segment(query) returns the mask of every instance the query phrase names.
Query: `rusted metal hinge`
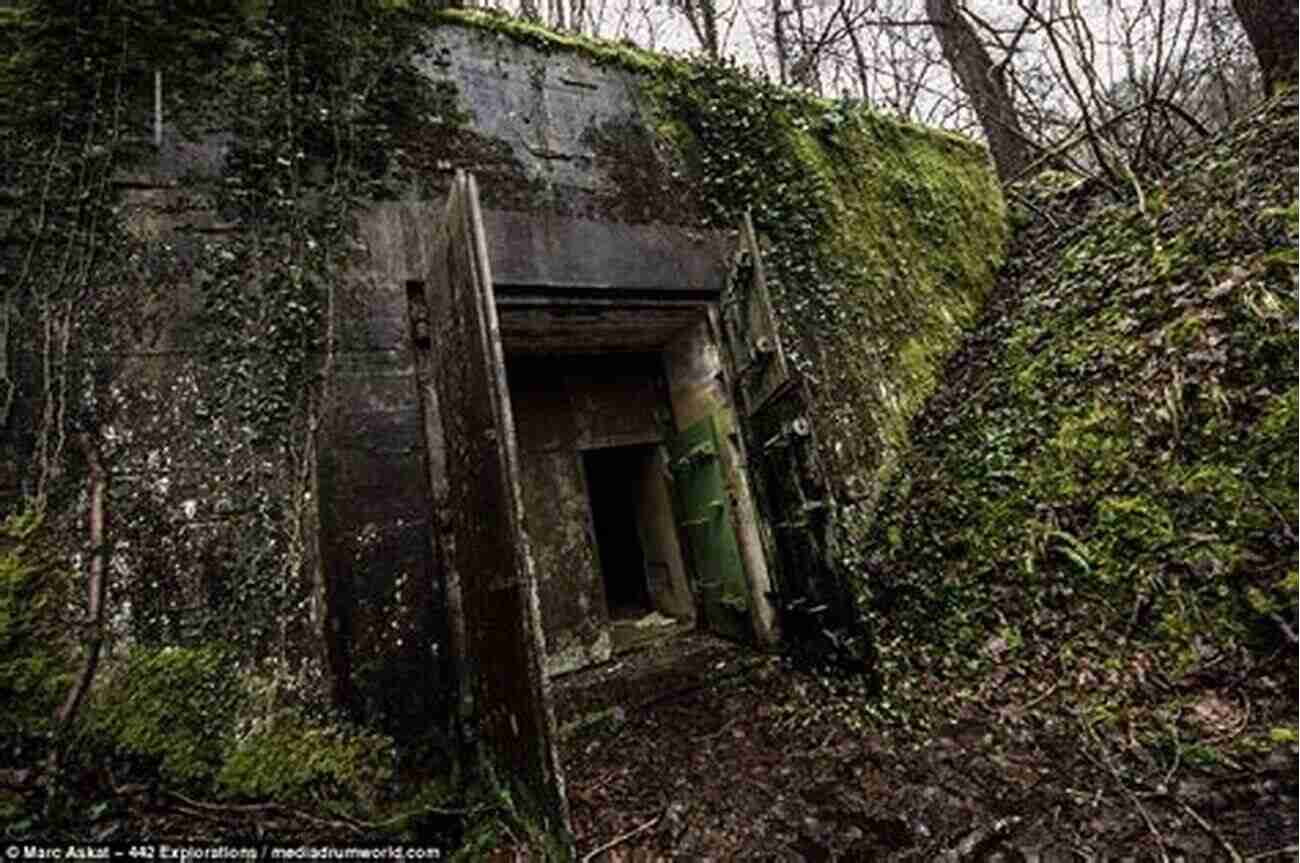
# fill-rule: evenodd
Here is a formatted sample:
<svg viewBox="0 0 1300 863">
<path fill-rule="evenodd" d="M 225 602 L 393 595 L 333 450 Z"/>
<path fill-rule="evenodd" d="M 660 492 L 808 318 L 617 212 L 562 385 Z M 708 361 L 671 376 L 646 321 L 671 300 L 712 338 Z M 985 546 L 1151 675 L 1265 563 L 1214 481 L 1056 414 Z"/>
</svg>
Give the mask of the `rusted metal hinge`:
<svg viewBox="0 0 1300 863">
<path fill-rule="evenodd" d="M 783 424 L 779 431 L 762 444 L 764 451 L 778 445 L 784 445 L 793 438 L 807 438 L 811 433 L 811 426 L 807 419 L 801 416 Z"/>
</svg>

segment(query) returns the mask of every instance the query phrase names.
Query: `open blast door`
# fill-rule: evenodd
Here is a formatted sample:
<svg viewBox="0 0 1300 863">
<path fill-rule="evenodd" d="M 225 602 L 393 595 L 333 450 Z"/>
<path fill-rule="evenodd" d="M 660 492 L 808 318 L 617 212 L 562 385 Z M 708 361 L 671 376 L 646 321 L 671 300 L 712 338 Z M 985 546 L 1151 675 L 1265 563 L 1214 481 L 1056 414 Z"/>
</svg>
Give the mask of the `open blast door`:
<svg viewBox="0 0 1300 863">
<path fill-rule="evenodd" d="M 474 178 L 462 171 L 455 176 L 442 225 L 438 226 L 425 281 L 430 333 L 431 373 L 435 399 L 425 399 L 425 410 L 438 411 L 444 452 L 442 476 L 433 476 L 433 502 L 442 568 L 447 586 L 450 639 L 459 690 L 458 719 L 463 743 L 480 765 L 507 768 L 551 825 L 569 832 L 562 773 L 554 746 L 554 719 L 543 673 L 544 652 L 536 576 L 524 529 L 517 451 L 486 242 Z"/>
<path fill-rule="evenodd" d="M 819 455 L 810 413 L 813 401 L 806 382 L 788 367 L 768 291 L 757 237 L 748 212 L 740 225 L 741 243 L 723 301 L 724 330 L 735 373 L 736 401 L 742 410 L 751 472 L 773 534 L 776 554 L 776 585 L 783 639 L 799 649 L 830 645 L 839 654 L 848 641 L 864 644 L 853 597 L 835 563 L 832 495 Z"/>
</svg>

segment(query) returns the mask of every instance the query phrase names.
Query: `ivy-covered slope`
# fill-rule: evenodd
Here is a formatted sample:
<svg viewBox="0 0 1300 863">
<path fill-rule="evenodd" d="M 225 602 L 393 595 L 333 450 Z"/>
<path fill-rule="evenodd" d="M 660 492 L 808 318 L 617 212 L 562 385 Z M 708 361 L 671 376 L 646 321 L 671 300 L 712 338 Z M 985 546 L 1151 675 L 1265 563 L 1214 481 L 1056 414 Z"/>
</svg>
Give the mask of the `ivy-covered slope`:
<svg viewBox="0 0 1300 863">
<path fill-rule="evenodd" d="M 1175 746 L 1192 741 L 1206 759 L 1217 757 L 1211 743 L 1250 745 L 1295 736 L 1297 511 L 1297 244 L 1296 106 L 1293 92 L 1206 144 L 1134 201 L 1102 205 L 1086 188 L 1023 190 L 1031 202 L 997 295 L 976 331 L 949 363 L 940 388 L 913 424 L 913 447 L 884 495 L 859 583 L 861 605 L 872 624 L 886 708 L 948 700 L 943 716 L 964 709 L 953 702 L 1020 705 L 1019 721 L 1036 722 L 1024 704 L 1065 705 L 1090 721 L 1136 721 L 1134 744 Z M 1223 734 L 1240 720 L 1258 734 Z"/>
</svg>

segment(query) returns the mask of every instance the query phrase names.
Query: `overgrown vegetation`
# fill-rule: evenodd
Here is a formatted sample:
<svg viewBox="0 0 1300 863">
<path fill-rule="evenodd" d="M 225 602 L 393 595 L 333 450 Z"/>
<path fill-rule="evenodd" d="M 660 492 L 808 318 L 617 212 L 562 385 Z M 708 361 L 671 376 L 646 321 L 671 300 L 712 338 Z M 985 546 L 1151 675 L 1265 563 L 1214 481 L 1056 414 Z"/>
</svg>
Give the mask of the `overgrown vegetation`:
<svg viewBox="0 0 1300 863">
<path fill-rule="evenodd" d="M 74 665 L 74 645 L 63 613 L 70 599 L 72 583 L 71 575 L 49 546 L 38 515 L 30 511 L 7 518 L 0 526 L 0 703 L 7 705 L 0 723 L 0 765 L 20 764 L 45 754 L 44 738 L 51 733 L 55 710 L 71 683 Z"/>
<path fill-rule="evenodd" d="M 24 44 L 3 66 L 3 327 L 4 472 L 32 505 L 0 530 L 0 698 L 23 707 L 4 716 L 2 766 L 38 762 L 56 742 L 72 755 L 56 793 L 5 793 L 0 808 L 22 835 L 75 835 L 145 803 L 120 789 L 161 781 L 189 810 L 238 831 L 237 802 L 268 800 L 273 826 L 296 831 L 297 806 L 329 809 L 319 836 L 437 838 L 471 856 L 506 841 L 551 842 L 503 788 L 462 788 L 419 769 L 446 759 L 385 700 L 332 692 L 312 645 L 315 436 L 329 405 L 344 282 L 357 260 L 354 217 L 364 203 L 402 193 L 413 180 L 399 143 L 462 123 L 446 92 L 426 87 L 404 63 L 426 21 L 386 4 L 336 3 L 319 16 L 294 4 L 182 10 L 179 32 L 151 7 L 98 6 L 87 20 L 79 4 L 31 3 L 3 25 L 8 44 Z M 1010 285 L 980 320 L 1005 244 L 1002 198 L 974 144 L 884 119 L 851 104 L 799 98 L 723 64 L 688 65 L 469 12 L 434 17 L 496 30 L 543 49 L 573 50 L 644 74 L 662 144 L 673 149 L 701 223 L 731 228 L 748 209 L 767 243 L 764 258 L 794 364 L 812 388 L 815 423 L 830 474 L 866 490 L 844 500 L 828 564 L 856 575 L 882 695 L 869 710 L 924 730 L 937 716 L 988 703 L 1014 672 L 1039 688 L 1033 707 L 1070 704 L 1088 730 L 1135 722 L 1132 756 L 1148 769 L 1168 752 L 1203 763 L 1240 758 L 1296 732 L 1283 695 L 1295 691 L 1296 539 L 1296 206 L 1291 161 L 1295 110 L 1282 101 L 1126 203 L 1079 214 L 1080 189 L 1028 187 Z M 111 477 L 111 666 L 73 738 L 53 742 L 48 721 L 76 662 L 68 625 L 86 606 L 71 576 L 92 549 L 81 538 L 89 453 L 101 456 Z M 1205 695 L 1248 677 L 1275 689 L 1248 734 L 1206 742 Z M 153 145 L 123 118 L 147 116 L 152 81 L 160 81 L 167 124 L 218 162 L 216 172 Z M 173 204 L 207 214 L 199 227 L 148 221 Z M 146 219 L 128 211 L 125 187 L 167 200 Z M 187 363 L 160 364 L 187 335 L 202 346 Z M 358 727 L 320 707 L 334 697 L 370 722 Z M 90 814 L 49 802 L 59 796 L 92 802 Z M 975 335 L 945 370 L 944 360 L 970 327 Z M 372 690 L 398 678 L 367 667 Z M 34 344 L 34 359 L 13 360 L 18 343 Z M 1026 707 L 1011 724 L 1032 725 L 1040 714 Z M 186 434 L 197 416 L 211 436 Z M 182 167 L 154 176 L 170 157 Z"/>
<path fill-rule="evenodd" d="M 1105 743 L 1134 758 L 1139 776 L 1168 765 L 1172 752 L 1205 763 L 1237 763 L 1295 731 L 1297 514 L 1295 101 L 1291 93 L 1207 144 L 1130 202 L 1113 204 L 1081 187 L 1026 188 L 1029 203 L 1001 293 L 946 371 L 944 384 L 914 424 L 913 449 L 881 500 L 881 516 L 859 576 L 862 609 L 872 622 L 881 695 L 876 711 L 930 728 L 936 717 L 998 711 L 1016 728 L 1041 729 L 1062 721 L 1118 733 Z"/>
<path fill-rule="evenodd" d="M 108 759 L 125 758 L 147 772 L 155 771 L 163 781 L 181 788 L 206 786 L 221 767 L 239 715 L 244 711 L 243 694 L 232 671 L 232 655 L 215 646 L 139 648 L 131 652 L 102 686 L 98 702 L 90 709 L 84 723 L 87 736 L 99 742 L 88 745 L 105 753 Z"/>
<path fill-rule="evenodd" d="M 934 388 L 942 364 L 990 291 L 1006 240 L 1002 197 L 976 144 L 876 115 L 851 103 L 812 100 L 746 76 L 727 64 L 707 64 L 661 74 L 660 133 L 678 149 L 692 174 L 706 224 L 725 227 L 737 224 L 747 208 L 766 243 L 763 260 L 788 356 L 811 397 L 807 406 L 827 487 L 805 489 L 810 498 L 836 498 L 838 509 L 807 518 L 817 555 L 787 572 L 778 599 L 787 629 L 820 633 L 830 641 L 813 652 L 859 666 L 868 648 L 845 600 L 842 575 L 858 563 L 881 486 L 908 445 L 908 421 Z M 822 609 L 807 622 L 805 605 Z M 816 585 L 801 591 L 800 581 Z"/>
<path fill-rule="evenodd" d="M 34 0 L 5 11 L 0 37 L 9 47 L 1 72 L 0 345 L 0 487 L 4 504 L 28 514 L 6 523 L 3 556 L 4 805 L 18 836 L 84 835 L 89 820 L 120 817 L 121 782 L 143 779 L 189 794 L 297 798 L 309 785 L 363 808 L 377 802 L 372 782 L 393 771 L 392 741 L 381 733 L 350 730 L 334 718 L 311 631 L 314 438 L 329 392 L 339 282 L 355 254 L 353 214 L 362 200 L 391 195 L 402 169 L 390 163 L 391 130 L 423 113 L 434 97 L 405 62 L 418 32 L 414 18 L 389 4 L 99 4 Z M 69 688 L 78 641 L 106 643 L 107 667 L 75 733 L 56 739 L 49 719 Z M 102 550 L 85 539 L 85 475 L 93 457 L 109 477 L 108 537 Z M 106 620 L 86 622 L 85 560 L 101 551 L 111 561 Z M 313 745 L 312 758 L 265 763 L 268 747 L 294 736 Z M 56 775 L 41 775 L 47 753 L 67 758 Z"/>
</svg>

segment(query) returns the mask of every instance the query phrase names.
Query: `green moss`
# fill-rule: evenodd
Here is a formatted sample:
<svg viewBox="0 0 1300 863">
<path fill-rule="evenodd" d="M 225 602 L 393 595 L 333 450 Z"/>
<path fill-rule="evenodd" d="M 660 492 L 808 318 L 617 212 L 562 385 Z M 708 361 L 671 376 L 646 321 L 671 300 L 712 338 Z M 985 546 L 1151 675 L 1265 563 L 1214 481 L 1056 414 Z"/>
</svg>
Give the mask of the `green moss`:
<svg viewBox="0 0 1300 863">
<path fill-rule="evenodd" d="M 765 241 L 764 261 L 791 363 L 814 385 L 813 419 L 833 476 L 860 476 L 878 487 L 908 444 L 908 421 L 934 389 L 940 368 L 990 292 L 1007 238 L 1006 209 L 983 147 L 963 138 L 880 116 L 850 102 L 817 99 L 753 79 L 731 65 L 661 57 L 623 46 L 552 31 L 493 13 L 457 10 L 434 15 L 437 25 L 473 28 L 541 51 L 570 53 L 634 72 L 658 146 L 627 159 L 627 135 L 601 129 L 593 147 L 604 163 L 620 166 L 668 162 L 665 172 L 616 170 L 617 197 L 635 199 L 630 205 L 604 201 L 600 206 L 622 220 L 669 219 L 733 229 L 747 209 Z"/>
<path fill-rule="evenodd" d="M 280 713 L 263 720 L 233 746 L 216 776 L 217 787 L 225 797 L 256 799 L 331 801 L 355 804 L 368 810 L 373 808 L 379 795 L 392 780 L 393 741 L 385 736 L 340 726 L 312 722 L 294 711 Z"/>
<path fill-rule="evenodd" d="M 813 417 L 831 475 L 864 477 L 877 488 L 908 444 L 908 422 L 934 389 L 941 367 L 989 294 L 1006 239 L 1005 208 L 982 149 L 970 142 L 880 117 L 849 103 L 814 100 L 746 78 L 727 66 L 698 66 L 684 76 L 661 75 L 655 92 L 657 124 L 666 145 L 700 177 L 709 223 L 731 227 L 748 208 L 767 243 L 763 259 L 791 361 L 810 381 L 815 400 Z M 843 515 L 851 536 L 858 539 L 871 520 L 866 509 Z"/>
<path fill-rule="evenodd" d="M 558 32 L 528 21 L 491 10 L 459 9 L 443 9 L 432 13 L 429 20 L 436 24 L 463 26 L 506 37 L 517 43 L 530 46 L 547 53 L 556 52 L 576 53 L 600 64 L 616 65 L 634 72 L 656 72 L 673 65 L 680 65 L 681 61 L 638 49 L 628 44 L 596 39 L 577 34 Z"/>
<path fill-rule="evenodd" d="M 1072 243 L 1053 257 L 1029 250 L 1014 262 L 998 317 L 980 325 L 940 383 L 937 395 L 909 426 L 912 448 L 881 496 L 880 518 L 858 558 L 862 604 L 877 630 L 882 674 L 899 682 L 934 669 L 917 658 L 939 658 L 956 669 L 1015 614 L 1027 644 L 1052 642 L 1071 630 L 1071 651 L 1106 655 L 1116 643 L 1137 643 L 1178 669 L 1204 659 L 1204 649 L 1273 651 L 1284 645 L 1274 615 L 1294 620 L 1296 558 L 1297 408 L 1294 274 L 1271 263 L 1287 220 L 1233 216 L 1238 184 L 1262 199 L 1264 213 L 1291 213 L 1295 191 L 1272 180 L 1294 140 L 1294 116 L 1278 113 L 1266 128 L 1275 143 L 1242 153 L 1224 150 L 1247 179 L 1224 182 L 1189 169 L 1162 182 L 1164 212 L 1156 228 L 1132 205 L 1097 208 Z M 943 188 L 876 169 L 894 198 L 911 201 L 915 230 L 929 218 L 943 231 Z M 925 369 L 928 345 L 941 344 L 943 328 L 916 327 L 920 343 L 896 354 L 906 366 Z M 956 273 L 976 261 L 949 258 Z"/>
<path fill-rule="evenodd" d="M 87 731 L 94 746 L 157 771 L 165 781 L 189 785 L 204 785 L 218 772 L 231 741 L 236 721 L 245 701 L 227 652 L 217 645 L 188 648 L 135 649 L 99 691 L 99 697 L 88 706 Z"/>
<path fill-rule="evenodd" d="M 72 581 L 47 547 L 41 520 L 33 511 L 7 518 L 0 526 L 0 702 L 7 706 L 0 716 L 0 739 L 10 756 L 19 758 L 51 728 L 51 718 L 62 694 L 71 686 L 75 658 L 74 647 L 61 616 L 72 598 Z"/>
</svg>

